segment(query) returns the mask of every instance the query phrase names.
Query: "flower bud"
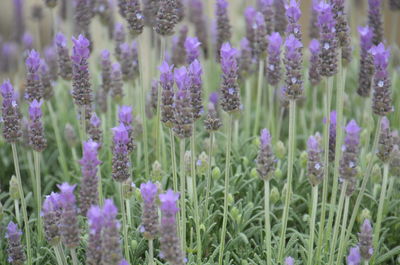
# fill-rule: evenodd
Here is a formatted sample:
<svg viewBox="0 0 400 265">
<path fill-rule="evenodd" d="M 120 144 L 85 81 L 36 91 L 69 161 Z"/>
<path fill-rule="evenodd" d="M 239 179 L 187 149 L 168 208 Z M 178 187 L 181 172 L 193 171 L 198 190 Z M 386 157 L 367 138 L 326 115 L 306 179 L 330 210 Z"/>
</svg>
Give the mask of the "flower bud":
<svg viewBox="0 0 400 265">
<path fill-rule="evenodd" d="M 152 179 L 156 181 L 160 181 L 162 177 L 162 167 L 160 163 L 156 160 L 153 164 L 152 166 L 152 170 L 151 175 L 152 173 Z"/>
<path fill-rule="evenodd" d="M 127 180 L 123 182 L 122 188 L 123 196 L 124 199 L 128 199 L 132 198 L 135 192 L 136 188 L 135 184 L 129 179 L 127 179 Z"/>
<path fill-rule="evenodd" d="M 249 159 L 245 156 L 244 156 L 241 158 L 243 166 L 246 167 L 247 167 L 249 163 Z"/>
<path fill-rule="evenodd" d="M 136 240 L 132 240 L 130 246 L 131 249 L 134 250 L 137 248 L 138 242 Z"/>
<path fill-rule="evenodd" d="M 285 183 L 282 189 L 281 198 L 282 201 L 286 200 L 285 199 L 286 194 L 287 190 L 287 183 Z"/>
<path fill-rule="evenodd" d="M 283 175 L 282 170 L 279 168 L 276 169 L 274 174 L 276 178 L 281 179 Z"/>
<path fill-rule="evenodd" d="M 218 180 L 221 176 L 221 172 L 219 168 L 220 167 L 214 167 L 212 171 L 212 177 L 214 180 Z"/>
<path fill-rule="evenodd" d="M 302 217 L 302 219 L 304 223 L 308 223 L 309 222 L 310 216 L 308 214 L 304 214 Z"/>
<path fill-rule="evenodd" d="M 252 168 L 252 169 L 250 173 L 251 177 L 256 178 L 260 177 L 259 176 L 256 168 Z"/>
<path fill-rule="evenodd" d="M 358 216 L 357 219 L 358 223 L 361 224 L 363 223 L 365 219 L 369 219 L 370 221 L 371 217 L 371 212 L 368 210 L 370 209 L 364 208 Z"/>
<path fill-rule="evenodd" d="M 228 204 L 229 205 L 233 204 L 235 201 L 233 195 L 230 193 L 229 192 L 227 200 Z"/>
<path fill-rule="evenodd" d="M 278 141 L 275 146 L 275 153 L 277 158 L 279 159 L 283 159 L 285 157 L 286 153 L 286 148 L 283 142 L 282 141 Z"/>
<path fill-rule="evenodd" d="M 276 204 L 279 200 L 280 198 L 280 194 L 278 189 L 276 188 L 278 187 L 273 187 L 270 192 L 270 200 L 272 204 Z"/>
<path fill-rule="evenodd" d="M 10 185 L 9 189 L 10 197 L 14 200 L 18 200 L 19 198 L 18 182 L 15 176 L 13 175 L 11 178 L 10 182 L 9 186 Z"/>
<path fill-rule="evenodd" d="M 382 179 L 382 174 L 380 166 L 377 164 L 376 163 L 373 167 L 371 177 L 372 183 L 376 184 L 380 184 Z"/>
<path fill-rule="evenodd" d="M 240 213 L 239 209 L 237 207 L 233 207 L 231 210 L 231 213 L 230 213 L 233 219 L 233 221 L 234 219 L 236 223 L 239 223 L 241 221 L 242 215 Z"/>
<path fill-rule="evenodd" d="M 303 151 L 300 155 L 300 164 L 301 168 L 305 169 L 307 167 L 308 155 L 306 151 Z"/>
<path fill-rule="evenodd" d="M 204 152 L 202 152 L 199 156 L 197 161 L 196 164 L 199 174 L 204 174 L 207 170 L 209 165 L 208 164 L 208 155 Z"/>
</svg>

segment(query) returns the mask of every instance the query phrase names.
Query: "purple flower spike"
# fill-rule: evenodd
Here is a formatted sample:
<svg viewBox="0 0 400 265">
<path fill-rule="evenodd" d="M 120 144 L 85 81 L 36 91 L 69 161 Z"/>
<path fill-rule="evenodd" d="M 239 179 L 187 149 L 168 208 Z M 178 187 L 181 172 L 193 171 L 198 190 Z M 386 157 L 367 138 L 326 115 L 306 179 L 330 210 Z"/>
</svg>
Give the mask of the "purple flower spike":
<svg viewBox="0 0 400 265">
<path fill-rule="evenodd" d="M 117 100 L 121 100 L 124 94 L 123 91 L 123 79 L 122 75 L 121 66 L 117 61 L 116 63 L 112 64 L 111 73 L 111 93 L 113 98 Z"/>
<path fill-rule="evenodd" d="M 175 95 L 174 108 L 173 107 L 174 115 L 174 125 L 173 129 L 176 134 L 181 138 L 186 138 L 192 136 L 193 113 L 191 97 L 189 88 L 190 82 L 188 74 L 186 67 L 182 66 L 174 71 L 174 76 L 178 89 Z"/>
<path fill-rule="evenodd" d="M 218 115 L 218 102 L 219 96 L 217 92 L 212 92 L 209 97 L 208 112 L 207 117 L 204 122 L 204 125 L 207 131 L 217 131 L 222 125 L 222 123 Z"/>
<path fill-rule="evenodd" d="M 371 29 L 367 26 L 365 27 L 358 27 L 358 31 L 360 36 L 360 43 L 361 47 L 360 52 L 360 60 L 359 81 L 357 93 L 363 97 L 368 97 L 370 94 L 372 78 L 374 71 L 374 67 L 372 55 L 369 52 L 372 46 L 372 41 L 373 33 Z"/>
<path fill-rule="evenodd" d="M 356 247 L 350 248 L 349 255 L 347 257 L 347 265 L 360 265 L 361 263 L 361 257 L 359 248 L 358 246 Z"/>
<path fill-rule="evenodd" d="M 272 176 L 276 166 L 276 160 L 272 150 L 271 137 L 270 133 L 267 129 L 263 129 L 261 130 L 260 141 L 260 147 L 256 161 L 257 163 L 257 171 L 260 177 L 264 180 L 269 180 Z"/>
<path fill-rule="evenodd" d="M 118 112 L 119 122 L 123 124 L 125 124 L 124 125 L 128 131 L 129 139 L 128 146 L 128 151 L 129 153 L 133 151 L 135 148 L 136 147 L 134 142 L 133 133 L 133 125 L 132 127 L 133 120 L 132 111 L 132 107 L 128 106 L 120 106 L 122 107 L 118 107 Z"/>
<path fill-rule="evenodd" d="M 61 214 L 60 227 L 60 233 L 62 237 L 62 240 L 66 247 L 71 249 L 76 248 L 79 244 L 79 228 L 77 216 L 76 197 L 75 199 L 74 190 L 77 185 L 71 185 L 67 183 L 62 183 L 64 184 L 58 185 L 60 192 L 59 200 L 62 210 Z"/>
<path fill-rule="evenodd" d="M 130 176 L 129 170 L 130 166 L 128 148 L 129 139 L 129 135 L 128 130 L 122 122 L 119 126 L 112 128 L 114 134 L 113 141 L 113 149 L 112 172 L 112 176 L 115 180 L 119 182 L 123 182 L 129 178 Z"/>
<path fill-rule="evenodd" d="M 321 80 L 320 69 L 321 65 L 320 58 L 320 54 L 321 46 L 319 41 L 315 39 L 312 39 L 310 43 L 309 48 L 311 55 L 310 60 L 309 79 L 312 85 L 315 86 L 319 84 Z"/>
<path fill-rule="evenodd" d="M 322 151 L 318 140 L 319 136 L 320 135 L 315 135 L 317 136 L 310 136 L 307 142 L 307 151 L 308 157 L 307 168 L 307 172 L 309 177 L 310 183 L 314 186 L 315 186 L 321 183 L 323 176 L 323 170 L 322 155 L 321 157 Z"/>
<path fill-rule="evenodd" d="M 99 149 L 101 148 L 102 142 L 102 138 L 101 121 L 99 117 L 97 116 L 95 112 L 92 112 L 89 122 L 88 126 L 87 131 L 90 137 L 90 139 L 97 143 L 99 145 Z"/>
<path fill-rule="evenodd" d="M 82 35 L 79 35 L 78 38 L 71 37 L 74 44 L 73 51 L 73 53 L 71 57 L 74 62 L 74 63 L 79 64 L 83 61 L 81 60 L 86 60 L 88 59 L 90 54 L 90 50 L 89 48 L 90 44 L 89 40 Z"/>
<path fill-rule="evenodd" d="M 373 33 L 373 44 L 376 45 L 384 41 L 383 19 L 382 15 L 382 11 L 381 0 L 368 0 L 368 24 L 371 29 L 372 29 Z"/>
<path fill-rule="evenodd" d="M 172 55 L 171 58 L 171 62 L 176 66 L 184 65 L 186 63 L 187 57 L 187 51 L 185 47 L 185 44 L 187 40 L 188 28 L 185 24 L 179 31 L 179 35 L 173 37 L 172 42 L 173 42 L 171 50 Z M 193 47 L 190 47 L 192 52 L 193 52 L 193 48 Z M 197 51 L 197 47 L 194 47 L 195 50 Z"/>
<path fill-rule="evenodd" d="M 153 239 L 157 236 L 158 232 L 158 217 L 157 206 L 155 202 L 156 196 L 158 192 L 158 186 L 150 181 L 146 183 L 142 183 L 140 187 L 141 194 L 144 201 L 142 217 L 142 227 L 144 235 L 147 239 Z"/>
<path fill-rule="evenodd" d="M 269 84 L 273 86 L 277 86 L 280 81 L 281 77 L 281 62 L 280 55 L 281 53 L 282 39 L 281 35 L 277 32 L 273 32 L 269 37 L 268 35 L 268 55 L 266 67 L 267 71 L 267 79 Z"/>
<path fill-rule="evenodd" d="M 286 76 L 285 81 L 286 85 L 285 92 L 287 99 L 297 100 L 302 96 L 303 90 L 303 85 L 301 69 L 302 67 L 302 54 L 301 50 L 303 46 L 301 42 L 292 34 L 285 40 L 285 58 Z"/>
<path fill-rule="evenodd" d="M 275 29 L 273 29 L 277 32 L 278 32 L 283 35 L 286 29 L 288 23 L 287 18 L 285 14 L 285 0 L 273 0 L 273 4 L 275 13 L 274 19 Z"/>
<path fill-rule="evenodd" d="M 171 190 L 166 190 L 168 191 L 164 194 L 160 194 L 159 196 L 161 204 L 161 207 L 160 207 L 163 214 L 167 216 L 174 216 L 179 210 L 179 209 L 176 204 L 179 198 L 179 193 L 177 193 Z"/>
<path fill-rule="evenodd" d="M 19 226 L 11 221 L 10 221 L 7 227 L 7 232 L 6 230 L 5 238 L 7 239 L 8 245 L 7 251 L 8 257 L 8 262 L 14 265 L 20 264 L 24 264 L 25 260 L 26 260 L 24 250 L 22 245 L 21 242 L 22 231 L 17 227 Z"/>
<path fill-rule="evenodd" d="M 43 203 L 41 215 L 43 218 L 43 223 L 45 234 L 46 239 L 50 245 L 54 246 L 58 244 L 60 240 L 59 221 L 60 223 L 61 207 L 59 202 L 60 194 L 52 192 L 49 196 L 46 197 Z"/>
<path fill-rule="evenodd" d="M 22 136 L 21 123 L 21 115 L 17 101 L 17 97 L 16 93 L 9 80 L 6 80 L 1 86 L 0 91 L 3 99 L 2 104 L 2 108 L 3 136 L 6 141 L 10 143 L 16 142 Z"/>
<path fill-rule="evenodd" d="M 155 31 L 162 36 L 169 36 L 174 34 L 175 30 L 174 31 L 175 25 L 179 22 L 178 20 L 178 16 L 176 6 L 177 8 L 177 0 L 161 0 L 159 4 L 159 6 L 156 18 L 156 24 L 154 27 Z"/>
<path fill-rule="evenodd" d="M 285 265 L 294 265 L 295 261 L 292 257 L 288 256 L 290 257 L 286 257 L 285 260 Z"/>
<path fill-rule="evenodd" d="M 25 50 L 29 50 L 33 48 L 33 37 L 29 32 L 25 32 L 22 37 L 22 42 Z"/>
<path fill-rule="evenodd" d="M 253 62 L 252 48 L 251 48 L 249 40 L 247 38 L 243 38 L 240 43 L 241 48 L 240 51 L 239 66 L 239 70 L 240 78 L 244 78 L 248 77 L 252 70 Z"/>
<path fill-rule="evenodd" d="M 216 31 L 217 31 L 216 40 L 217 61 L 221 60 L 220 59 L 220 54 L 222 45 L 226 42 L 229 42 L 231 38 L 231 27 L 229 19 L 227 10 L 228 6 L 228 2 L 225 0 L 217 0 L 216 3 L 216 22 L 217 26 Z"/>
<path fill-rule="evenodd" d="M 186 60 L 187 64 L 190 64 L 195 60 L 199 58 L 200 52 L 199 48 L 201 45 L 197 37 L 192 37 L 194 38 L 188 37 L 185 42 L 184 45 L 186 52 L 186 56 L 187 56 Z"/>
<path fill-rule="evenodd" d="M 167 127 L 171 127 L 173 123 L 174 118 L 173 117 L 173 105 L 174 93 L 173 89 L 174 81 L 173 69 L 173 65 L 169 65 L 165 60 L 159 68 L 160 74 L 160 84 L 162 89 L 161 96 L 161 120 Z"/>
<path fill-rule="evenodd" d="M 41 106 L 43 102 L 42 100 L 38 101 L 35 99 L 30 103 L 29 110 L 30 121 L 29 124 L 29 143 L 32 148 L 37 152 L 41 152 L 46 149 L 47 145 L 47 141 L 44 135 L 44 130 L 41 118 L 42 118 L 42 115 Z"/>
<path fill-rule="evenodd" d="M 221 48 L 221 66 L 223 74 L 222 77 L 222 83 L 220 88 L 222 97 L 221 98 L 221 103 L 223 110 L 229 113 L 235 112 L 241 110 L 240 98 L 240 94 L 239 87 L 237 82 L 238 74 L 238 70 L 237 55 L 238 51 L 234 48 L 233 49 L 229 43 L 224 43 Z"/>
<path fill-rule="evenodd" d="M 86 260 L 87 264 L 101 264 L 102 249 L 101 246 L 101 234 L 103 226 L 104 226 L 103 213 L 102 209 L 96 205 L 92 205 L 88 211 L 87 215 L 89 228 L 89 236 L 86 254 Z"/>
<path fill-rule="evenodd" d="M 253 55 L 259 60 L 264 60 L 264 54 L 267 47 L 267 33 L 264 16 L 260 11 L 255 14 L 253 28 L 255 36 L 254 35 Z"/>
<path fill-rule="evenodd" d="M 34 99 L 39 100 L 43 97 L 43 93 L 44 91 L 42 83 L 40 79 L 39 70 L 41 61 L 40 56 L 40 54 L 34 50 L 31 50 L 29 53 L 27 58 L 25 62 L 26 66 L 27 74 L 26 79 L 26 93 L 25 98 L 31 103 Z"/>
<path fill-rule="evenodd" d="M 129 265 L 129 263 L 124 259 L 117 265 Z"/>
<path fill-rule="evenodd" d="M 56 45 L 58 60 L 59 75 L 65 80 L 70 80 L 72 77 L 72 64 L 71 60 L 67 46 L 67 41 L 65 37 L 62 33 L 59 32 L 55 37 L 54 41 Z"/>
<path fill-rule="evenodd" d="M 112 199 L 105 199 L 103 209 L 103 218 L 104 224 L 102 232 L 102 238 L 101 242 L 102 252 L 102 256 L 101 258 L 102 264 L 118 264 L 123 259 L 121 247 L 121 241 L 119 232 L 120 228 L 120 224 L 116 218 L 117 216 L 118 210 L 114 203 L 113 203 Z"/>
<path fill-rule="evenodd" d="M 33 100 L 29 107 L 29 115 L 31 120 L 36 120 L 41 118 L 42 117 L 42 113 L 41 108 L 43 102 L 42 100 L 38 101 L 36 99 L 34 100 Z"/>
<path fill-rule="evenodd" d="M 202 81 L 201 77 L 202 73 L 202 67 L 200 63 L 196 58 L 189 66 L 188 69 L 189 88 L 191 96 L 191 103 L 193 115 L 193 119 L 196 120 L 201 117 L 202 113 L 203 113 L 202 94 Z"/>
<path fill-rule="evenodd" d="M 386 116 L 384 116 L 381 121 L 381 129 L 378 142 L 378 150 L 377 155 L 380 160 L 385 163 L 389 161 L 393 150 L 394 144 L 394 142 L 393 135 L 390 128 L 390 123 Z"/>
<path fill-rule="evenodd" d="M 300 7 L 298 2 L 295 0 L 290 0 L 288 4 L 285 5 L 286 11 L 286 16 L 287 16 L 290 23 L 296 23 L 300 19 L 301 13 Z"/>
<path fill-rule="evenodd" d="M 359 243 L 359 248 L 361 256 L 364 260 L 368 260 L 372 257 L 373 253 L 372 241 L 373 231 L 370 221 L 366 218 L 361 226 L 360 233 L 358 233 Z"/>
<path fill-rule="evenodd" d="M 262 14 L 263 14 L 265 21 L 267 35 L 270 35 L 274 30 L 274 10 L 273 6 L 274 2 L 273 0 L 259 0 L 258 3 L 258 7 Z"/>
<path fill-rule="evenodd" d="M 389 48 L 387 49 L 386 49 L 384 44 L 383 43 L 379 43 L 377 46 L 373 46 L 370 50 L 370 53 L 373 55 L 375 68 L 376 68 L 379 70 L 386 68 L 387 68 L 389 62 L 390 52 Z"/>
<path fill-rule="evenodd" d="M 254 51 L 256 40 L 255 24 L 254 22 L 257 12 L 255 8 L 251 6 L 250 6 L 245 9 L 244 13 L 246 25 L 246 37 L 249 42 L 251 50 L 253 55 Z"/>
</svg>

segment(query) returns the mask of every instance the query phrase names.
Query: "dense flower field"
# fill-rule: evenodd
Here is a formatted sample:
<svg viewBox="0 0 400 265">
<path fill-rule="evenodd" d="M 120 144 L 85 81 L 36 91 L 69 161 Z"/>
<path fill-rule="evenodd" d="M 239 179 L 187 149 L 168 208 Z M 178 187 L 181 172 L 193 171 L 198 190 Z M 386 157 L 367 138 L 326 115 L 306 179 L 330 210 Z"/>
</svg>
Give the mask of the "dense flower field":
<svg viewBox="0 0 400 265">
<path fill-rule="evenodd" d="M 33 6 L 22 0 L 13 0 L 12 36 L 0 35 L 1 126 L 0 157 L 0 264 L 114 265 L 139 264 L 297 265 L 340 264 L 400 264 L 400 134 L 400 53 L 396 40 L 397 19 L 400 15 L 400 0 L 369 0 L 362 18 L 354 18 L 361 1 L 316 0 L 301 9 L 298 0 L 214 1 L 190 0 L 36 0 Z M 389 34 L 384 34 L 383 6 L 390 6 L 393 18 Z M 44 23 L 51 31 L 49 40 L 39 32 Z M 301 19 L 308 21 L 309 29 L 305 35 Z M 303 8 L 308 8 L 310 15 L 302 18 Z M 52 15 L 49 21 L 42 19 L 47 13 Z"/>
</svg>

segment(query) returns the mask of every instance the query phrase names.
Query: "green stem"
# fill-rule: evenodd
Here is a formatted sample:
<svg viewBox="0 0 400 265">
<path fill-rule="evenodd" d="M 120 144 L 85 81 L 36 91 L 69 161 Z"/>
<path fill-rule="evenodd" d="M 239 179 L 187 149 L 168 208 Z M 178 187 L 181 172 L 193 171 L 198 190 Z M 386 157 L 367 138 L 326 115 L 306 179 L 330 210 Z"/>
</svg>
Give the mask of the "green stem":
<svg viewBox="0 0 400 265">
<path fill-rule="evenodd" d="M 253 135 L 257 135 L 258 129 L 259 129 L 260 119 L 261 97 L 262 98 L 263 79 L 264 73 L 264 60 L 260 60 L 259 62 L 258 69 L 259 69 L 258 74 L 257 93 L 256 103 L 255 122 L 253 131 Z"/>
<path fill-rule="evenodd" d="M 74 147 L 72 147 L 71 150 L 73 161 L 74 167 L 76 171 L 76 173 L 79 173 L 81 170 L 79 164 L 79 159 L 76 152 L 76 148 Z"/>
<path fill-rule="evenodd" d="M 64 265 L 68 265 L 66 257 L 61 243 L 60 241 L 57 246 L 57 248 L 59 252 L 60 253 L 61 259 Z"/>
<path fill-rule="evenodd" d="M 269 102 L 269 114 L 268 112 L 269 119 L 269 123 L 268 127 L 271 128 L 272 132 L 275 138 L 277 136 L 276 131 L 275 117 L 274 98 L 274 87 L 267 84 L 267 90 L 269 94 L 268 96 Z"/>
<path fill-rule="evenodd" d="M 41 183 L 40 164 L 40 160 L 41 154 L 38 152 L 34 151 L 34 158 L 35 170 L 36 190 L 36 194 L 37 214 L 37 223 L 38 239 L 40 243 L 43 238 L 43 230 L 42 226 L 41 209 Z"/>
<path fill-rule="evenodd" d="M 312 187 L 312 205 L 310 223 L 310 229 L 308 253 L 308 260 L 307 265 L 312 265 L 313 257 L 314 240 L 315 230 L 315 223 L 317 210 L 318 200 L 318 185 Z"/>
<path fill-rule="evenodd" d="M 76 249 L 74 248 L 70 250 L 70 252 L 72 260 L 73 265 L 78 265 L 79 263 L 76 251 Z"/>
<path fill-rule="evenodd" d="M 57 146 L 57 149 L 59 153 L 59 160 L 63 174 L 65 178 L 65 181 L 69 182 L 70 178 L 70 176 L 68 172 L 68 168 L 67 166 L 66 159 L 62 143 L 62 139 L 58 124 L 57 123 L 57 118 L 54 112 L 54 110 L 50 101 L 47 101 L 47 106 L 49 110 L 55 137 Z"/>
<path fill-rule="evenodd" d="M 64 265 L 64 263 L 62 261 L 61 256 L 59 250 L 56 246 L 53 246 L 53 250 L 54 250 L 57 262 L 58 265 Z"/>
<path fill-rule="evenodd" d="M 19 207 L 19 203 L 18 199 L 15 199 L 14 202 L 15 213 L 17 222 L 19 227 L 21 227 L 22 224 L 21 223 L 20 212 Z"/>
<path fill-rule="evenodd" d="M 221 236 L 219 254 L 218 264 L 221 265 L 223 264 L 223 260 L 225 243 L 225 239 L 227 231 L 226 232 L 227 227 L 228 211 L 228 205 L 229 183 L 229 176 L 231 150 L 232 126 L 233 119 L 232 114 L 228 114 L 227 128 L 226 149 L 225 170 L 224 191 L 223 222 L 221 232 Z"/>
<path fill-rule="evenodd" d="M 270 213 L 270 181 L 265 179 L 264 184 L 264 207 L 265 227 L 265 240 L 267 256 L 267 265 L 272 265 L 272 257 L 271 238 L 271 234 Z"/>
<path fill-rule="evenodd" d="M 214 133 L 212 132 L 210 132 L 210 141 L 208 153 L 208 165 L 206 179 L 206 187 L 205 204 L 205 208 L 206 216 L 208 216 L 208 210 L 209 200 L 211 185 L 211 168 L 212 158 L 214 139 Z"/>
<path fill-rule="evenodd" d="M 196 166 L 195 137 L 195 125 L 193 122 L 192 129 L 192 135 L 190 140 L 191 142 L 191 168 L 192 182 L 193 194 L 194 214 L 196 230 L 197 262 L 199 264 L 201 264 L 202 250 L 201 234 L 200 227 L 200 222 L 199 211 L 198 202 L 197 191 L 196 170 Z"/>
<path fill-rule="evenodd" d="M 147 264 L 152 265 L 154 264 L 154 252 L 153 241 L 151 238 L 149 241 L 148 239 L 149 251 L 149 262 L 148 260 L 149 263 Z"/>
<path fill-rule="evenodd" d="M 252 114 L 251 109 L 251 101 L 252 93 L 251 80 L 248 76 L 245 81 L 245 116 L 246 118 L 244 123 L 245 125 L 245 139 L 247 139 L 250 135 L 251 118 Z"/>
<path fill-rule="evenodd" d="M 178 191 L 178 183 L 177 172 L 176 155 L 175 144 L 175 140 L 172 128 L 169 129 L 170 134 L 171 152 L 172 167 L 173 179 L 173 186 L 175 191 Z"/>
<path fill-rule="evenodd" d="M 30 233 L 26 204 L 23 190 L 22 185 L 21 175 L 20 172 L 18 156 L 16 147 L 15 143 L 11 143 L 12 148 L 13 158 L 15 170 L 17 177 L 18 183 L 18 187 L 20 198 L 21 204 L 24 223 L 25 236 L 26 240 L 27 256 L 27 261 L 28 265 L 32 265 L 32 253 Z"/>
<path fill-rule="evenodd" d="M 122 215 L 122 225 L 123 235 L 124 241 L 123 239 L 124 253 L 125 257 L 129 264 L 130 262 L 129 248 L 128 235 L 128 230 L 126 218 L 126 211 L 123 196 L 123 184 L 121 181 L 119 184 L 120 193 L 119 191 L 120 199 L 120 200 Z"/>
<path fill-rule="evenodd" d="M 101 207 L 103 204 L 103 197 L 102 180 L 101 167 L 99 167 L 98 172 L 98 200 L 99 200 L 98 202 Z"/>
<path fill-rule="evenodd" d="M 132 227 L 132 221 L 131 212 L 130 199 L 125 199 L 125 203 L 127 216 L 127 222 L 129 227 Z"/>
<path fill-rule="evenodd" d="M 160 162 L 161 164 L 161 148 L 160 139 L 161 119 L 161 86 L 157 86 L 157 104 L 156 117 L 157 115 L 156 124 L 155 134 L 156 136 L 156 160 Z M 166 41 L 165 37 L 161 37 L 160 39 L 161 43 L 160 48 L 160 64 L 161 64 L 164 58 L 165 49 L 166 45 Z M 167 165 L 162 165 L 165 166 Z"/>
<path fill-rule="evenodd" d="M 331 239 L 330 245 L 329 260 L 328 264 L 331 265 L 333 264 L 334 257 L 336 246 L 339 229 L 341 216 L 343 208 L 343 203 L 346 196 L 346 192 L 348 184 L 348 181 L 344 181 L 344 184 L 343 182 L 339 201 L 338 208 L 335 220 L 335 223 L 334 227 L 332 241 Z M 342 227 L 342 229 L 347 229 L 344 227 Z"/>
<path fill-rule="evenodd" d="M 336 264 L 340 264 L 341 263 L 345 248 L 347 242 L 344 241 L 345 234 L 347 225 L 347 223 L 349 208 L 350 196 L 346 196 L 345 203 L 344 211 L 343 215 L 342 226 L 339 244 L 339 250 Z"/>
<path fill-rule="evenodd" d="M 353 213 L 352 213 L 349 224 L 347 228 L 347 232 L 346 234 L 345 241 L 348 241 L 350 237 L 354 223 L 358 214 L 358 210 L 361 204 L 362 199 L 364 195 L 366 188 L 368 182 L 372 171 L 373 163 L 373 158 L 372 156 L 368 162 L 367 169 L 364 175 L 364 177 L 361 186 L 360 191 L 357 197 L 356 202 L 352 210 Z M 372 153 L 374 156 L 378 145 L 379 137 L 381 128 L 380 123 L 381 125 L 381 118 L 383 118 L 379 116 L 377 121 L 375 135 L 373 145 L 371 151 L 372 149 Z"/>
<path fill-rule="evenodd" d="M 326 240 L 330 238 L 331 233 L 335 207 L 336 203 L 336 199 L 339 180 L 339 176 L 340 160 L 342 151 L 343 131 L 343 107 L 344 93 L 346 72 L 346 68 L 339 68 L 343 71 L 338 75 L 339 79 L 338 82 L 340 83 L 338 87 L 336 102 L 337 119 L 336 126 L 336 142 L 335 149 L 334 172 L 332 190 L 329 211 L 329 215 L 327 224 L 326 229 Z"/>
<path fill-rule="evenodd" d="M 183 137 L 180 141 L 180 194 L 181 216 L 181 233 L 182 249 L 185 253 L 186 247 L 186 205 L 185 201 L 186 191 L 185 193 L 186 185 L 185 164 L 184 165 L 185 145 L 185 140 Z"/>
<path fill-rule="evenodd" d="M 374 231 L 373 241 L 374 253 L 378 253 L 378 244 L 380 237 L 380 233 L 382 221 L 384 216 L 383 213 L 386 195 L 387 195 L 387 187 L 389 171 L 389 167 L 388 163 L 384 163 L 383 170 L 383 179 L 380 196 L 379 201 L 377 216 L 377 218 Z"/>
<path fill-rule="evenodd" d="M 325 119 L 326 119 L 324 131 L 324 166 L 323 185 L 322 198 L 321 211 L 320 222 L 319 226 L 317 248 L 316 260 L 317 264 L 320 260 L 320 255 L 323 247 L 324 237 L 325 221 L 327 198 L 328 193 L 329 173 L 329 138 L 330 116 L 331 98 L 333 82 L 333 77 L 328 77 L 326 81 L 327 87 L 326 95 L 326 99 L 325 106 L 326 104 L 325 115 Z"/>
<path fill-rule="evenodd" d="M 292 185 L 293 174 L 294 154 L 295 148 L 296 122 L 295 124 L 296 116 L 296 100 L 290 100 L 289 119 L 289 135 L 288 158 L 288 173 L 287 186 L 285 198 L 285 204 L 283 210 L 281 231 L 280 236 L 278 256 L 278 260 L 279 262 L 283 260 L 283 258 L 285 247 L 286 232 L 289 213 Z"/>
</svg>

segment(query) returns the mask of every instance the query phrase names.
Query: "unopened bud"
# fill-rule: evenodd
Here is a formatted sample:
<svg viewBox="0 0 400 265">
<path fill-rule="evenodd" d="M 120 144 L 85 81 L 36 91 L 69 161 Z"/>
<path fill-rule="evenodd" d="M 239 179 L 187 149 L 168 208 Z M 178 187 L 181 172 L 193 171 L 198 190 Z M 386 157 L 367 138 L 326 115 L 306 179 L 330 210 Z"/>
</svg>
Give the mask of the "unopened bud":
<svg viewBox="0 0 400 265">
<path fill-rule="evenodd" d="M 285 157 L 286 153 L 286 148 L 283 142 L 282 141 L 278 141 L 275 146 L 275 153 L 277 158 L 282 160 Z"/>
<path fill-rule="evenodd" d="M 357 219 L 358 223 L 361 224 L 363 223 L 365 219 L 371 220 L 371 214 L 369 210 L 370 209 L 364 208 L 358 216 Z"/>
<path fill-rule="evenodd" d="M 285 183 L 282 189 L 281 198 L 282 201 L 286 200 L 285 199 L 286 194 L 287 190 L 287 183 Z"/>
<path fill-rule="evenodd" d="M 15 200 L 19 199 L 19 195 L 18 184 L 17 178 L 13 175 L 11 178 L 10 182 L 9 186 L 10 185 L 9 189 L 10 197 L 14 200 Z"/>
<path fill-rule="evenodd" d="M 214 180 L 218 180 L 221 176 L 221 172 L 219 168 L 220 167 L 214 167 L 212 171 L 212 177 Z"/>
<path fill-rule="evenodd" d="M 301 168 L 305 169 L 307 166 L 308 159 L 308 155 L 306 151 L 303 151 L 300 155 L 300 164 Z"/>
<path fill-rule="evenodd" d="M 134 183 L 129 179 L 127 179 L 127 180 L 123 182 L 122 186 L 123 198 L 126 199 L 131 199 L 134 194 L 136 187 Z"/>
<path fill-rule="evenodd" d="M 240 159 L 242 159 L 243 166 L 246 167 L 248 166 L 249 162 L 248 158 L 244 156 Z"/>
<path fill-rule="evenodd" d="M 230 193 L 229 192 L 227 200 L 228 204 L 228 205 L 232 205 L 234 202 L 234 198 L 232 194 Z"/>
<path fill-rule="evenodd" d="M 196 164 L 199 174 L 204 174 L 207 170 L 209 165 L 208 164 L 208 159 L 209 159 L 208 155 L 204 152 L 202 152 L 199 156 L 197 161 Z"/>
<path fill-rule="evenodd" d="M 236 223 L 239 223 L 242 217 L 242 215 L 240 213 L 239 209 L 237 207 L 233 207 L 231 210 L 231 215 L 234 221 L 235 219 Z"/>
<path fill-rule="evenodd" d="M 76 133 L 74 128 L 71 124 L 67 123 L 65 126 L 64 132 L 64 136 L 66 141 L 67 142 L 69 147 L 74 147 L 76 146 L 78 141 Z"/>
<path fill-rule="evenodd" d="M 190 151 L 186 151 L 184 155 L 184 166 L 186 175 L 190 175 L 191 171 L 191 153 Z"/>
<path fill-rule="evenodd" d="M 162 175 L 162 167 L 160 163 L 156 160 L 152 165 L 152 179 L 155 181 L 161 181 Z"/>
<path fill-rule="evenodd" d="M 373 167 L 371 174 L 371 177 L 372 183 L 376 184 L 380 184 L 381 183 L 382 175 L 381 169 L 379 165 L 377 164 L 376 163 Z"/>
<path fill-rule="evenodd" d="M 270 200 L 272 204 L 276 204 L 279 200 L 280 199 L 280 195 L 279 190 L 275 187 L 273 187 L 270 192 Z"/>
<path fill-rule="evenodd" d="M 250 173 L 251 177 L 256 178 L 260 177 L 259 176 L 258 172 L 256 168 L 252 168 L 251 172 Z"/>
<path fill-rule="evenodd" d="M 281 169 L 280 168 L 276 168 L 274 174 L 277 179 L 281 179 L 283 174 Z"/>
</svg>

